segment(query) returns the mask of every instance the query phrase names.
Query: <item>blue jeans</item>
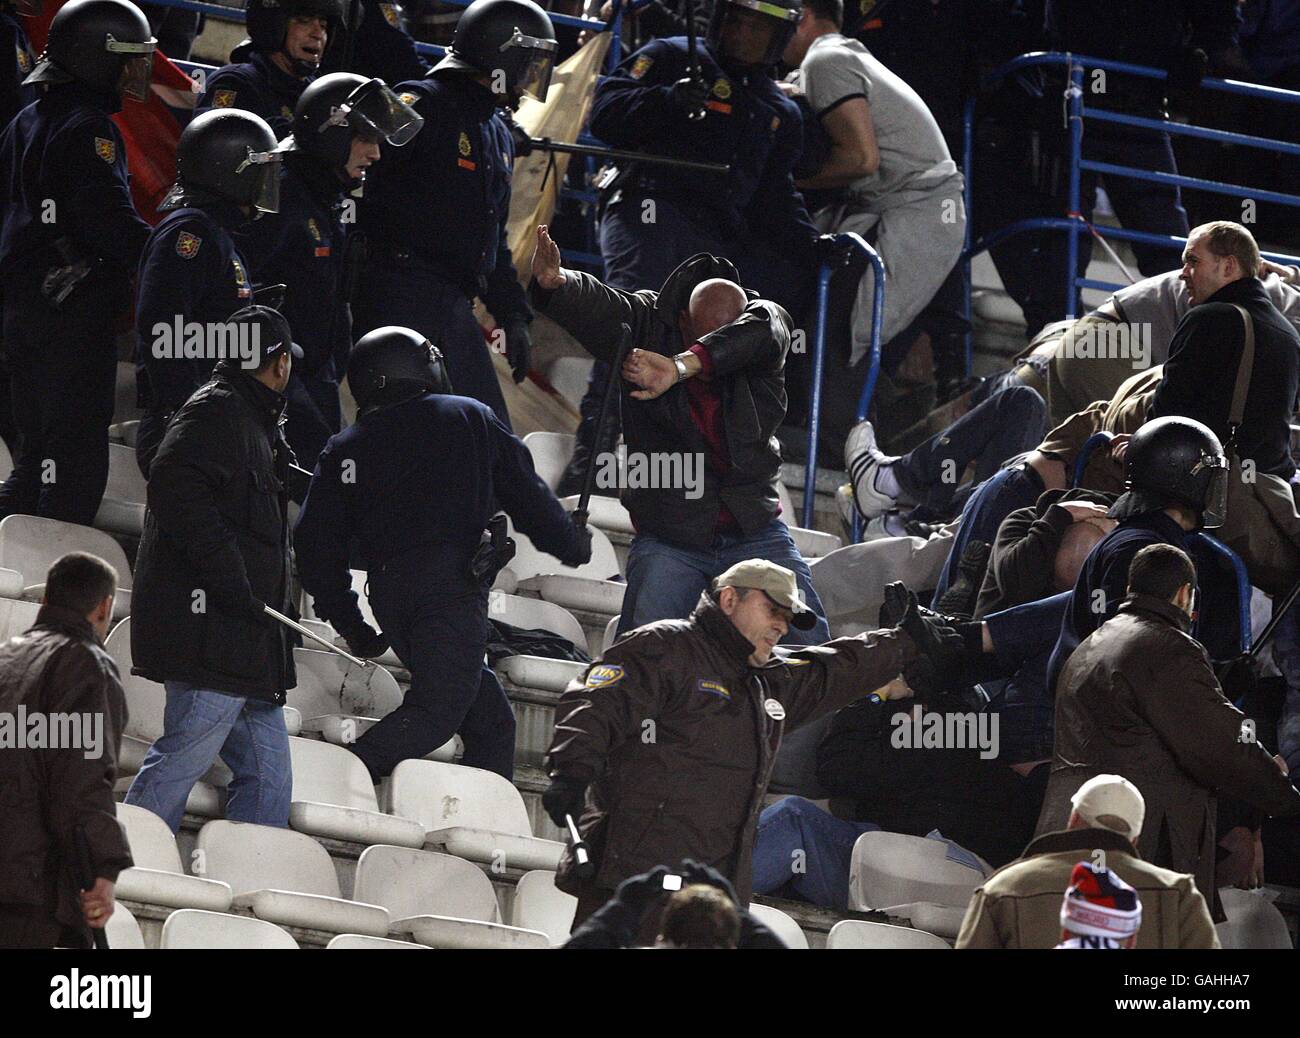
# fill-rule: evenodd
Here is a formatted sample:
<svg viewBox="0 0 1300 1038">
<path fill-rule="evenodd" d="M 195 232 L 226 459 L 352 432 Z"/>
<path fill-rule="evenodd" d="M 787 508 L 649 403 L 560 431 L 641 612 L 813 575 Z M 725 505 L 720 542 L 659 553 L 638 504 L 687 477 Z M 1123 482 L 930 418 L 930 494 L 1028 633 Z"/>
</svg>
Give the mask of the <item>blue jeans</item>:
<svg viewBox="0 0 1300 1038">
<path fill-rule="evenodd" d="M 226 819 L 280 827 L 287 827 L 292 786 L 288 739 L 282 708 L 272 703 L 200 688 L 182 681 L 167 681 L 163 735 L 153 743 L 124 801 L 157 813 L 176 833 L 191 789 L 219 756 L 234 775 L 228 789 Z"/>
<path fill-rule="evenodd" d="M 773 519 L 765 529 L 750 538 L 740 534 L 718 534 L 709 549 L 697 549 L 675 544 L 653 535 L 639 533 L 632 542 L 627 565 L 627 587 L 618 628 L 618 635 L 657 620 L 688 618 L 711 581 L 735 564 L 755 557 L 770 561 L 793 571 L 806 604 L 817 613 L 818 622 L 809 632 L 791 628 L 784 642 L 802 645 L 822 644 L 830 637 L 823 606 L 812 584 L 810 572 L 781 519 Z"/>
<path fill-rule="evenodd" d="M 830 909 L 846 911 L 848 907 L 848 888 L 852 850 L 857 838 L 865 832 L 879 830 L 878 824 L 840 820 L 800 797 L 789 797 L 764 809 L 758 823 L 753 853 L 753 892 L 759 894 L 773 894 L 787 887 L 806 901 Z"/>
</svg>

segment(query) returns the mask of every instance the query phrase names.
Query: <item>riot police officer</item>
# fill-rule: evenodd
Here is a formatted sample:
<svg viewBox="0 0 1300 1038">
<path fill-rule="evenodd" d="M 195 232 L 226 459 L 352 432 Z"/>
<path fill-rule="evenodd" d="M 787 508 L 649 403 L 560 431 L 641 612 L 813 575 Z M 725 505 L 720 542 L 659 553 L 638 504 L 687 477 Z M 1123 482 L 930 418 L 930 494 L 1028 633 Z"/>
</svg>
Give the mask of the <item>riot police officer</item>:
<svg viewBox="0 0 1300 1038">
<path fill-rule="evenodd" d="M 231 52 L 231 62 L 210 75 L 195 110 L 201 112 L 213 108 L 238 108 L 254 112 L 269 124 L 278 139 L 289 134 L 298 97 L 319 71 L 328 48 L 345 21 L 345 0 L 249 0 L 246 12 L 246 25 L 249 38 Z"/>
<path fill-rule="evenodd" d="M 36 64 L 35 56 L 20 16 L 34 17 L 40 14 L 44 0 L 5 0 L 0 5 L 0 68 L 0 130 L 7 125 L 20 110 L 37 99 L 36 87 L 23 83 Z"/>
<path fill-rule="evenodd" d="M 487 403 L 508 427 L 509 417 L 471 300 L 480 297 L 504 334 L 504 348 L 516 383 L 527 375 L 532 313 L 519 282 L 506 239 L 514 146 L 506 120 L 497 111 L 498 106 L 516 106 L 524 94 L 544 98 L 557 46 L 550 19 L 532 0 L 475 0 L 461 17 L 449 52 L 424 79 L 402 83 L 396 90 L 425 120 L 427 127 L 411 146 L 389 156 L 372 177 L 361 207 L 361 224 L 367 239 L 367 262 L 361 278 L 354 316 L 358 332 L 393 323 L 415 328 L 440 345 L 457 391 Z"/>
<path fill-rule="evenodd" d="M 355 202 L 347 194 L 362 187 L 367 169 L 380 160 L 380 141 L 402 147 L 419 131 L 423 120 L 381 81 L 347 73 L 333 73 L 320 77 L 305 89 L 296 107 L 292 135 L 286 139 L 278 218 L 245 224 L 235 237 L 257 283 L 285 285 L 281 309 L 306 356 L 295 368 L 286 391 L 288 399 L 286 435 L 301 465 L 311 468 L 328 439 L 342 427 L 338 389 L 351 345 L 351 320 L 347 302 L 347 285 Z"/>
<path fill-rule="evenodd" d="M 177 181 L 159 208 L 168 213 L 150 235 L 141 260 L 137 309 L 137 401 L 144 410 L 137 442 L 137 459 L 146 477 L 171 415 L 207 380 L 217 362 L 235 355 L 248 368 L 256 368 L 255 358 L 240 349 L 258 345 L 232 340 L 228 317 L 253 302 L 253 288 L 247 264 L 231 233 L 261 214 L 278 212 L 281 154 L 268 124 L 252 112 L 231 110 L 205 112 L 192 120 L 181 135 L 177 150 Z"/>
<path fill-rule="evenodd" d="M 770 75 L 798 24 L 801 0 L 720 0 L 714 8 L 707 37 L 698 45 L 698 75 L 693 71 L 689 42 L 684 36 L 654 40 L 633 54 L 597 86 L 591 113 L 590 131 L 611 146 L 731 165 L 729 176 L 628 164 L 597 183 L 603 187 L 600 239 L 608 284 L 624 290 L 657 289 L 681 261 L 698 252 L 728 257 L 738 266 L 743 284 L 794 313 L 802 312 L 815 261 L 814 242 L 818 236 L 790 174 L 802 147 L 802 121 L 796 103 L 782 95 Z M 575 493 L 597 439 L 596 425 L 608 377 L 606 366 L 596 365 L 583 403 L 577 450 L 560 489 Z M 605 430 L 601 451 L 617 436 L 617 429 Z"/>
<path fill-rule="evenodd" d="M 45 52 L 25 82 L 46 85 L 45 95 L 21 111 L 0 137 L 0 190 L 5 193 L 0 245 L 0 287 L 4 300 L 4 343 L 12 380 L 13 415 L 22 440 L 14 469 L 0 491 L 0 516 L 23 512 L 84 524 L 93 522 L 108 474 L 108 429 L 114 409 L 116 367 L 114 320 L 130 308 L 130 281 L 149 231 L 134 209 L 129 189 L 124 141 L 111 118 L 128 96 L 140 102 L 147 98 L 155 43 L 143 14 L 130 0 L 71 0 L 52 19 Z"/>
<path fill-rule="evenodd" d="M 357 342 L 348 366 L 348 383 L 360 409 L 358 422 L 331 439 L 319 459 L 294 533 L 299 574 L 319 617 L 331 623 L 357 655 L 377 656 L 391 644 L 412 678 L 402 706 L 365 733 L 352 748 L 378 781 L 404 759 L 423 757 L 459 731 L 465 745 L 462 763 L 512 777 L 515 721 L 502 687 L 484 661 L 488 621 L 488 589 L 503 558 L 479 551 L 481 535 L 499 505 L 534 543 L 567 565 L 579 565 L 591 558 L 591 532 L 575 524 L 534 470 L 529 452 L 484 403 L 452 394 L 442 357 L 423 335 L 406 327 L 377 328 Z M 349 566 L 367 571 L 370 603 L 383 635 L 365 623 L 351 584 Z"/>
</svg>

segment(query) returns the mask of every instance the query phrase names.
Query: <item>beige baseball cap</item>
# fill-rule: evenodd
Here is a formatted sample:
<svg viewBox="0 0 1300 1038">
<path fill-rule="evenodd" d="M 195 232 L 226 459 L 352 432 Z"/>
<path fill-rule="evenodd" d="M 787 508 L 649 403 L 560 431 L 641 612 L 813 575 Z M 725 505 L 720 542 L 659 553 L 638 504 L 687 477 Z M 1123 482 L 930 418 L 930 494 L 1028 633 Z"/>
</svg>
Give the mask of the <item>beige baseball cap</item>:
<svg viewBox="0 0 1300 1038">
<path fill-rule="evenodd" d="M 1120 775 L 1103 774 L 1091 778 L 1078 789 L 1070 801 L 1076 813 L 1090 825 L 1114 831 L 1136 843 L 1141 832 L 1145 814 L 1145 800 L 1135 785 Z"/>
<path fill-rule="evenodd" d="M 715 590 L 729 587 L 761 590 L 779 605 L 791 611 L 793 615 L 791 623 L 796 629 L 804 631 L 812 629 L 817 623 L 817 614 L 806 605 L 801 596 L 795 574 L 790 570 L 764 559 L 750 559 L 732 566 L 717 578 L 714 584 Z"/>
</svg>

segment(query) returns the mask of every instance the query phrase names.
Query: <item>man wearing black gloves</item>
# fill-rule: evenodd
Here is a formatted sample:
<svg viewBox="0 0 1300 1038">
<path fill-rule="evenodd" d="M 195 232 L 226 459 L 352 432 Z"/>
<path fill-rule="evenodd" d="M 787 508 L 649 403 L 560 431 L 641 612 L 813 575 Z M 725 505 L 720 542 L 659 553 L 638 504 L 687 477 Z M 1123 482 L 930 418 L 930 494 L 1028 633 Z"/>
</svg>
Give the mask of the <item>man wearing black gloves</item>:
<svg viewBox="0 0 1300 1038">
<path fill-rule="evenodd" d="M 287 826 L 291 787 L 288 739 L 282 709 L 286 690 L 297 684 L 292 651 L 296 637 L 265 613 L 266 606 L 293 616 L 286 482 L 290 455 L 280 427 L 290 369 L 302 350 L 291 342 L 288 325 L 276 311 L 254 305 L 231 316 L 232 325 L 245 325 L 260 347 L 260 365 L 246 371 L 237 360 L 222 360 L 207 383 L 174 416 L 153 460 L 148 486 L 148 509 L 134 577 L 131 646 L 135 672 L 164 685 L 167 698 L 163 734 L 150 748 L 125 800 L 155 812 L 176 832 L 191 788 L 219 756 L 233 772 L 226 810 L 228 820 Z"/>
<path fill-rule="evenodd" d="M 598 869 L 592 881 L 578 878 L 571 849 L 561 858 L 556 885 L 579 898 L 576 920 L 579 924 L 604 903 L 622 880 L 664 862 L 688 856 L 712 864 L 736 886 L 738 904 L 748 904 L 751 891 L 751 858 L 757 821 L 785 728 L 797 728 L 883 686 L 905 671 L 909 681 L 924 684 L 931 657 L 942 664 L 960 651 L 950 628 L 918 609 L 914 595 L 904 591 L 905 608 L 898 627 L 777 654 L 772 651 L 792 624 L 806 628 L 816 621 L 800 596 L 793 572 L 756 558 L 732 567 L 704 594 L 690 620 L 665 620 L 642 627 L 618 641 L 565 691 L 558 706 L 555 734 L 545 762 L 552 782 L 542 800 L 549 815 L 560 826 L 572 815 Z"/>
<path fill-rule="evenodd" d="M 319 459 L 295 531 L 299 575 L 319 618 L 331 622 L 358 656 L 382 655 L 390 642 L 412 678 L 402 706 L 371 728 L 351 747 L 378 781 L 405 759 L 423 757 L 459 732 L 466 748 L 461 763 L 512 777 L 515 723 L 509 702 L 493 671 L 484 665 L 489 588 L 500 562 L 486 570 L 475 565 L 483 532 L 499 505 L 536 545 L 572 567 L 590 560 L 591 532 L 575 524 L 535 472 L 528 451 L 484 403 L 453 394 L 440 352 L 415 330 L 391 327 L 375 330 L 355 344 L 347 378 L 360 410 L 357 423 L 330 439 Z M 353 567 L 367 571 L 370 604 L 386 638 L 364 622 L 349 572 Z"/>
</svg>

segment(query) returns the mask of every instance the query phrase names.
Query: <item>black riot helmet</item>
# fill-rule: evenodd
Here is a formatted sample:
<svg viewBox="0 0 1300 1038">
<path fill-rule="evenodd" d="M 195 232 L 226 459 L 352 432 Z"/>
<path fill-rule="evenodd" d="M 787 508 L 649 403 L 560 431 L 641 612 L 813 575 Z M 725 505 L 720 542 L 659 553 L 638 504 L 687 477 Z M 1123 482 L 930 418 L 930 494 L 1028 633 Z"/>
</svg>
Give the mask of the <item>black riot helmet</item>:
<svg viewBox="0 0 1300 1038">
<path fill-rule="evenodd" d="M 274 133 L 263 119 L 252 112 L 231 108 L 209 110 L 195 117 L 182 132 L 177 148 L 177 181 L 158 209 L 165 211 L 216 199 L 251 209 L 256 213 L 275 213 L 279 211 L 279 183 L 283 147 L 278 147 Z"/>
<path fill-rule="evenodd" d="M 525 95 L 540 101 L 545 99 L 558 46 L 553 26 L 546 12 L 531 0 L 474 0 L 459 18 L 451 45 L 445 57 L 435 66 L 435 70 L 466 70 L 488 74 L 492 91 L 514 105 Z"/>
<path fill-rule="evenodd" d="M 1107 514 L 1116 519 L 1158 511 L 1174 503 L 1190 508 L 1201 517 L 1201 527 L 1211 529 L 1222 526 L 1226 511 L 1228 463 L 1219 440 L 1212 430 L 1200 422 L 1182 417 L 1170 416 L 1147 422 L 1132 436 L 1125 454 L 1125 491 Z"/>
<path fill-rule="evenodd" d="M 362 415 L 382 407 L 390 406 L 425 393 L 453 393 L 441 351 L 415 330 L 398 326 L 386 326 L 374 330 L 361 338 L 352 349 L 347 370 L 349 387 Z"/>
<path fill-rule="evenodd" d="M 129 0 L 71 0 L 56 13 L 50 24 L 45 50 L 33 71 L 24 80 L 24 84 L 80 82 L 120 98 L 126 95 L 140 102 L 148 100 L 153 56 L 156 46 L 149 24 L 141 10 Z"/>
<path fill-rule="evenodd" d="M 771 68 L 781 60 L 787 45 L 794 34 L 802 12 L 802 0 L 717 0 L 711 16 L 707 37 L 710 48 L 721 65 L 730 71 Z"/>
<path fill-rule="evenodd" d="M 284 49 L 290 19 L 297 17 L 318 17 L 326 22 L 327 32 L 326 48 L 335 43 L 347 21 L 347 0 L 248 0 L 246 11 L 246 29 L 253 49 L 268 56 Z M 287 55 L 292 65 L 294 74 L 300 78 L 315 74 L 325 56 L 323 51 L 313 63 Z"/>
<path fill-rule="evenodd" d="M 340 175 L 349 188 L 360 186 L 345 175 L 354 137 L 360 136 L 398 146 L 407 144 L 423 126 L 423 118 L 397 96 L 381 79 L 340 72 L 324 75 L 307 86 L 296 104 L 291 135 L 281 146 L 281 150 L 291 150 L 308 154 Z"/>
</svg>

